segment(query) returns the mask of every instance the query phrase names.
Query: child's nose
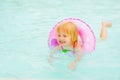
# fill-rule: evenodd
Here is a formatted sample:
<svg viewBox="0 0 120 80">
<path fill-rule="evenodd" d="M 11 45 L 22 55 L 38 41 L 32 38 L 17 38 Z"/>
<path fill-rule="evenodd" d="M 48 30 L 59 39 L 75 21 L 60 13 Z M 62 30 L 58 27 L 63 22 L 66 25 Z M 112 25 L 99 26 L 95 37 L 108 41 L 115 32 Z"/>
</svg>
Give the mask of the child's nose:
<svg viewBox="0 0 120 80">
<path fill-rule="evenodd" d="M 60 36 L 59 40 L 63 40 L 65 38 L 61 37 Z"/>
</svg>

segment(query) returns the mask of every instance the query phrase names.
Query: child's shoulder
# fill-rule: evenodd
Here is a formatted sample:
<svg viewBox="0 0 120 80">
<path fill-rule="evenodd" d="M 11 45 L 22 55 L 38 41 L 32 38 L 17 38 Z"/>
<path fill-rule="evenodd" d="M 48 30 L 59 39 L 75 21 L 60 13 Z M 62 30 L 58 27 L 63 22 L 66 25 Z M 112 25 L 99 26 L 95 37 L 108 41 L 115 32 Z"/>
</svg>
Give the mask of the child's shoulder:
<svg viewBox="0 0 120 80">
<path fill-rule="evenodd" d="M 81 44 L 77 44 L 75 48 L 74 49 L 75 51 L 82 50 Z"/>
<path fill-rule="evenodd" d="M 57 46 L 53 49 L 57 50 L 61 49 L 61 46 L 59 45 Z"/>
</svg>

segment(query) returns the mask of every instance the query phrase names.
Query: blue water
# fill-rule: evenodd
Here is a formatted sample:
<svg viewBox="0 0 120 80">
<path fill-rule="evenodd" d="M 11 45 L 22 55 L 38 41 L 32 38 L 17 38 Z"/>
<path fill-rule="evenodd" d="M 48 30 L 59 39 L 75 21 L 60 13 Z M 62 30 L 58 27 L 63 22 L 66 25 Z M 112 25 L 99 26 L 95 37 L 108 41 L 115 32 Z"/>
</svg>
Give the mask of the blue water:
<svg viewBox="0 0 120 80">
<path fill-rule="evenodd" d="M 32 79 L 49 80 L 53 79 L 56 80 L 60 79 L 65 80 L 114 80 L 120 80 L 120 36 L 119 38 L 120 32 L 120 4 L 119 6 L 120 0 L 73 0 L 75 1 L 69 0 L 49 0 L 51 1 L 43 0 L 0 0 L 0 80 L 3 80 L 3 78 L 12 79 L 10 78 L 23 79 Z M 63 19 L 69 17 L 73 17 L 82 19 L 90 25 L 98 41 L 96 46 L 96 50 L 91 54 L 89 55 L 85 55 L 80 62 L 76 71 L 72 71 L 68 69 L 68 65 L 71 60 L 69 57 L 62 59 L 55 60 L 55 64 L 51 65 L 47 62 L 49 49 L 47 43 L 49 33 L 53 26 L 59 21 Z M 101 21 L 105 20 L 112 22 L 113 26 L 111 26 L 113 27 L 108 29 L 108 37 L 107 41 L 99 42 L 99 36 L 101 25 Z"/>
</svg>

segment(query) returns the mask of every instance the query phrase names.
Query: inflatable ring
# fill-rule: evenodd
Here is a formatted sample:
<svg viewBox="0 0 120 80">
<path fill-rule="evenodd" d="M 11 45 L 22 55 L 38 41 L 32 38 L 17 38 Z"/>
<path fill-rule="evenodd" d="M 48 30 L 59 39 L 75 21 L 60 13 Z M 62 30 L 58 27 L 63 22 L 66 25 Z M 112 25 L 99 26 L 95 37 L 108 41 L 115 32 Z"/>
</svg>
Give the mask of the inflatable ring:
<svg viewBox="0 0 120 80">
<path fill-rule="evenodd" d="M 59 22 L 54 26 L 49 35 L 48 44 L 50 49 L 52 49 L 58 45 L 58 43 L 56 37 L 57 37 L 56 33 L 56 29 L 58 26 L 59 25 L 64 22 L 72 22 L 77 26 L 78 30 L 79 37 L 82 39 L 78 41 L 82 42 L 81 43 L 83 53 L 89 53 L 95 50 L 96 40 L 93 32 L 89 26 L 88 24 L 81 20 L 76 18 L 69 18 L 65 19 Z"/>
</svg>

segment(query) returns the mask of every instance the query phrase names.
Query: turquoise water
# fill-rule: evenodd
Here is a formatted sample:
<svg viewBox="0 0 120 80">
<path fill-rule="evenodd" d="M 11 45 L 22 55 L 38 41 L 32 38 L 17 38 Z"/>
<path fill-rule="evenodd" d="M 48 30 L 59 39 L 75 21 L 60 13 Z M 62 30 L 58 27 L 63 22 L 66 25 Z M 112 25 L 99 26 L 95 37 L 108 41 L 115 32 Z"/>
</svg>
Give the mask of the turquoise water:
<svg viewBox="0 0 120 80">
<path fill-rule="evenodd" d="M 52 0 L 48 1 L 44 0 L 0 0 L 0 80 L 3 78 L 7 78 L 8 79 L 12 78 L 21 79 L 25 78 L 30 79 L 41 79 L 45 80 L 48 79 L 48 80 L 52 79 L 59 80 L 57 79 L 68 80 L 120 80 L 120 45 L 119 47 L 120 41 L 120 25 L 119 27 L 120 19 L 120 4 L 119 6 L 120 0 L 86 0 Z M 98 42 L 96 46 L 96 50 L 91 54 L 89 55 L 85 55 L 79 64 L 77 69 L 76 71 L 72 71 L 67 68 L 69 63 L 72 60 L 67 57 L 63 59 L 56 60 L 54 64 L 50 65 L 47 60 L 49 52 L 48 46 L 47 43 L 49 33 L 53 26 L 59 21 L 63 19 L 68 17 L 72 17 L 79 18 L 87 22 L 91 27 L 94 32 L 97 39 L 98 40 L 99 40 L 99 36 L 101 25 L 101 21 L 106 20 L 110 21 L 113 25 L 112 28 L 109 28 L 108 31 L 109 36 L 107 40 L 102 42 Z"/>
</svg>

